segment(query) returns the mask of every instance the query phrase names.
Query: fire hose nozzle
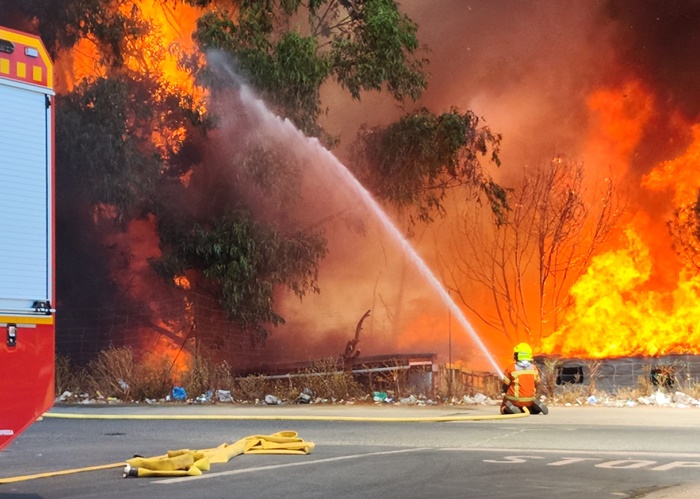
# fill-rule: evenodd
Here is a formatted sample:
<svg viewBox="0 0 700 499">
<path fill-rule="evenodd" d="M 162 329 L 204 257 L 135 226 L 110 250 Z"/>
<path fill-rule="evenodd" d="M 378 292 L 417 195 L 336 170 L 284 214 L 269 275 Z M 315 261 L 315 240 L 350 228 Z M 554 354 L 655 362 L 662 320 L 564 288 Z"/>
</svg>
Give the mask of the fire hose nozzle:
<svg viewBox="0 0 700 499">
<path fill-rule="evenodd" d="M 128 464 L 126 464 L 123 471 L 123 478 L 136 477 L 138 477 L 138 468 L 132 466 Z"/>
</svg>

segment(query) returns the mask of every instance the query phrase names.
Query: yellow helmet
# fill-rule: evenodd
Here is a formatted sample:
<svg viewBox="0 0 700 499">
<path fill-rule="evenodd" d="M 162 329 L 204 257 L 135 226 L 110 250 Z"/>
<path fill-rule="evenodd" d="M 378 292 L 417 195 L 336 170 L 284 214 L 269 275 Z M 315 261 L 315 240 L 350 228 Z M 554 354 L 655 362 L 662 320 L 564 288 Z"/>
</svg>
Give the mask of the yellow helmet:
<svg viewBox="0 0 700 499">
<path fill-rule="evenodd" d="M 514 358 L 517 362 L 518 360 L 522 361 L 533 361 L 532 348 L 529 344 L 523 342 L 515 346 L 514 351 Z"/>
</svg>

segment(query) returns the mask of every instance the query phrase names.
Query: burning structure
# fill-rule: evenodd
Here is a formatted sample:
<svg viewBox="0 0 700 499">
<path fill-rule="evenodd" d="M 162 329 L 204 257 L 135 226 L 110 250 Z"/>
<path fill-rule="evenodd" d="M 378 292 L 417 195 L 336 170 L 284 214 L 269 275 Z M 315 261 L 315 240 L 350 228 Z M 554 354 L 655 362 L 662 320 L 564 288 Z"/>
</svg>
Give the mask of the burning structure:
<svg viewBox="0 0 700 499">
<path fill-rule="evenodd" d="M 362 123 L 368 135 L 382 136 L 409 108 L 413 122 L 471 125 L 485 151 L 498 150 L 502 168 L 494 167 L 478 147 L 458 152 L 481 159 L 489 175 L 471 177 L 492 191 L 451 189 L 427 200 L 440 204 L 444 216 L 430 225 L 414 225 L 412 241 L 502 364 L 514 343 L 527 340 L 542 354 L 577 359 L 655 358 L 698 354 L 698 177 L 694 173 L 700 149 L 698 75 L 687 63 L 700 53 L 694 32 L 700 13 L 693 3 L 601 0 L 566 7 L 557 2 L 483 2 L 466 8 L 461 0 L 440 0 L 441 8 L 415 1 L 402 2 L 402 8 L 419 25 L 418 36 L 431 47 L 430 84 L 415 104 L 407 98 L 399 111 L 389 96 L 421 89 L 400 87 L 406 79 L 368 83 L 390 92 L 368 93 L 351 65 L 339 65 L 333 82 L 314 58 L 294 59 L 269 50 L 254 64 L 239 50 L 239 65 L 274 70 L 280 87 L 245 74 L 273 109 L 328 145 L 335 134 L 344 138 L 335 153 L 360 175 L 365 173 L 351 144 Z M 184 363 L 192 352 L 210 350 L 241 368 L 336 355 L 359 311 L 374 310 L 364 326 L 363 355 L 430 351 L 477 369 L 489 368 L 467 335 L 452 332 L 452 316 L 354 200 L 303 151 L 285 149 L 282 139 L 255 127 L 254 98 L 244 106 L 233 75 L 204 89 L 196 84 L 210 41 L 201 32 L 221 28 L 230 54 L 246 36 L 244 3 L 222 1 L 92 2 L 108 30 L 98 31 L 85 20 L 57 18 L 66 26 L 51 25 L 51 1 L 44 10 L 0 0 L 0 24 L 41 33 L 57 57 L 61 113 L 58 118 L 59 226 L 59 348 L 82 363 L 110 343 L 128 345 Z M 474 210 L 474 199 L 500 195 L 495 185 L 514 189 L 508 211 Z M 295 55 L 313 53 L 311 40 L 277 31 L 272 40 Z M 224 276 L 251 268 L 265 278 L 223 291 Z M 302 253 L 305 264 L 282 276 L 271 261 Z M 389 188 L 413 162 L 406 160 L 383 183 L 374 181 L 375 193 L 397 194 Z M 418 78 L 414 46 L 402 46 L 405 75 Z M 444 160 L 436 178 L 452 187 L 460 183 Z M 296 67 L 304 67 L 314 85 L 292 87 Z M 227 260 L 219 258 L 214 241 L 224 240 L 226 250 L 246 248 Z M 389 195 L 384 202 L 402 223 L 420 211 L 398 212 Z M 420 108 L 441 112 L 454 106 L 475 112 L 432 115 Z M 412 24 L 402 17 L 399 27 L 413 34 Z M 419 183 L 424 192 L 437 192 L 438 185 Z M 311 180 L 298 181 L 299 170 L 310 171 Z M 395 5 L 384 0 L 356 4 Z M 476 168 L 479 162 L 456 163 Z M 350 100 L 362 91 L 362 102 Z"/>
</svg>

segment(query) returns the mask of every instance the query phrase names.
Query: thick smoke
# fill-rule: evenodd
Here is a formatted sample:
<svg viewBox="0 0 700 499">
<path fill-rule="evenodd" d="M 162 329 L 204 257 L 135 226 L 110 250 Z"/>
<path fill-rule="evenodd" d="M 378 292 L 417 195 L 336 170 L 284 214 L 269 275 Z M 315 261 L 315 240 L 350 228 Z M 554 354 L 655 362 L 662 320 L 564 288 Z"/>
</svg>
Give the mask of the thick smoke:
<svg viewBox="0 0 700 499">
<path fill-rule="evenodd" d="M 463 111 L 472 109 L 494 131 L 503 135 L 502 152 L 503 166 L 499 169 L 489 166 L 498 181 L 508 184 L 519 178 L 524 167 L 550 160 L 554 155 L 563 152 L 579 160 L 584 155 L 589 116 L 586 99 L 592 90 L 606 83 L 611 77 L 609 69 L 615 67 L 616 54 L 612 40 L 612 22 L 606 19 L 601 2 L 519 2 L 497 1 L 468 3 L 462 0 L 441 0 L 433 2 L 401 2 L 405 12 L 419 24 L 419 40 L 429 46 L 429 87 L 419 102 L 398 106 L 383 94 L 367 94 L 359 104 L 333 88 L 325 88 L 326 97 L 333 101 L 326 125 L 333 132 L 339 131 L 346 145 L 361 124 L 386 125 L 408 111 L 423 105 L 435 113 L 447 111 L 453 106 Z M 388 272 L 384 261 L 375 258 L 360 265 L 362 282 L 355 283 L 345 278 L 347 299 L 339 309 L 354 310 L 357 317 L 371 304 L 377 309 L 364 343 L 370 353 L 389 353 L 397 351 L 434 351 L 447 358 L 450 318 L 444 305 L 436 301 L 423 281 L 412 279 L 408 285 L 402 285 L 401 274 Z M 447 256 L 448 223 L 441 228 L 422 229 L 413 241 L 437 272 L 439 267 L 434 255 Z M 323 310 L 340 310 L 328 300 L 340 281 L 338 253 L 330 258 L 335 280 L 326 282 L 325 265 L 322 271 L 322 296 L 305 300 L 304 310 L 317 304 Z M 453 322 L 452 349 L 454 359 L 467 360 L 474 349 Z M 492 331 L 478 325 L 489 345 L 501 349 Z M 375 242 L 365 239 L 367 256 Z M 374 293 L 374 282 L 383 285 L 382 293 Z M 466 297 L 476 303 L 480 297 L 473 295 Z M 353 158 L 339 153 L 350 164 Z M 352 323 L 349 319 L 345 330 L 351 331 Z M 404 322 L 394 320 L 398 313 Z"/>
<path fill-rule="evenodd" d="M 468 2 L 464 0 L 401 1 L 402 9 L 419 24 L 419 39 L 430 47 L 429 87 L 419 102 L 398 106 L 383 94 L 365 95 L 360 103 L 353 102 L 334 88 L 325 88 L 325 94 L 333 103 L 326 123 L 331 132 L 340 132 L 346 144 L 361 124 L 384 125 L 421 105 L 438 114 L 454 106 L 475 111 L 492 130 L 503 135 L 502 151 L 503 167 L 491 169 L 497 180 L 508 186 L 519 178 L 524 168 L 542 163 L 561 153 L 585 164 L 588 178 L 594 181 L 612 173 L 623 188 L 629 213 L 637 212 L 651 238 L 652 254 L 671 270 L 666 277 L 651 277 L 654 285 L 675 286 L 671 249 L 666 223 L 673 209 L 670 192 L 653 192 L 640 187 L 643 176 L 661 162 L 675 157 L 689 145 L 689 125 L 700 112 L 699 73 L 693 66 L 700 52 L 699 27 L 700 2 L 647 2 L 607 0 L 585 1 L 510 1 Z M 640 124 L 639 137 L 622 156 L 611 153 L 619 143 L 612 130 L 605 130 L 596 114 L 608 112 L 607 106 L 616 106 L 631 119 L 639 116 L 640 95 L 649 95 L 649 116 Z M 383 346 L 416 350 L 422 346 L 443 354 L 447 343 L 441 340 L 448 325 L 446 320 L 422 327 L 421 335 L 394 331 L 395 341 Z M 437 230 L 437 236 L 414 241 L 430 256 L 444 245 L 446 237 Z M 591 109 L 590 97 L 597 91 L 606 91 L 606 100 L 597 111 Z M 440 307 L 423 300 L 422 312 L 441 314 Z M 362 268 L 365 274 L 380 275 L 379 264 Z M 410 293 L 419 293 L 420 283 Z M 607 140 L 611 148 L 599 146 Z"/>
<path fill-rule="evenodd" d="M 687 146 L 688 128 L 679 123 L 676 114 L 695 121 L 700 113 L 699 73 L 694 66 L 700 52 L 700 1 L 571 0 L 481 0 L 405 0 L 400 7 L 419 25 L 419 39 L 429 46 L 429 87 L 420 101 L 397 104 L 385 93 L 366 94 L 360 102 L 352 101 L 346 92 L 330 84 L 323 88 L 323 101 L 329 110 L 323 124 L 330 133 L 341 135 L 343 145 L 334 152 L 347 164 L 353 163 L 347 148 L 361 125 L 383 126 L 421 105 L 438 114 L 454 106 L 462 111 L 473 110 L 494 131 L 503 135 L 501 168 L 491 168 L 496 180 L 507 185 L 518 179 L 524 168 L 550 160 L 560 152 L 586 163 L 592 176 L 606 174 L 611 166 L 632 177 L 632 186 L 658 162 L 672 157 Z M 275 361 L 338 354 L 353 335 L 357 321 L 368 308 L 373 313 L 365 323 L 360 345 L 364 354 L 425 351 L 438 352 L 445 361 L 450 346 L 454 359 L 467 359 L 472 348 L 441 304 L 364 212 L 357 213 L 355 204 L 330 180 L 317 173 L 313 186 L 305 186 L 304 202 L 294 213 L 302 223 L 326 227 L 331 252 L 321 268 L 320 295 L 306 296 L 302 302 L 293 297 L 280 296 L 288 324 L 273 333 L 267 348 Z M 597 123 L 592 119 L 588 99 L 597 88 L 623 89 L 628 80 L 638 80 L 655 99 L 653 118 L 647 123 L 629 165 L 610 164 L 600 151 L 590 151 L 589 139 Z M 249 132 L 246 122 L 216 132 L 205 161 L 222 166 L 211 171 L 223 172 L 230 157 Z M 437 230 L 419 230 L 414 242 L 434 269 L 434 256 L 446 238 Z M 663 230 L 667 196 L 652 197 L 639 191 L 635 200 Z M 252 204 L 263 199 L 256 214 L 263 219 L 278 217 L 281 205 L 272 206 L 269 198 L 248 189 L 238 194 Z M 202 203 L 214 203 L 212 191 L 204 189 Z M 208 181 L 217 185 L 217 176 L 193 179 L 194 183 Z M 618 101 L 624 105 L 631 97 L 620 89 Z M 359 220 L 364 232 L 351 228 Z M 452 345 L 447 343 L 452 326 Z"/>
<path fill-rule="evenodd" d="M 700 58 L 700 3 L 696 0 L 646 0 L 642 2 L 631 0 L 609 0 L 605 11 L 617 25 L 616 38 L 621 56 L 642 79 L 652 85 L 661 101 L 682 112 L 686 118 L 694 122 L 700 118 L 700 72 L 696 63 Z"/>
</svg>

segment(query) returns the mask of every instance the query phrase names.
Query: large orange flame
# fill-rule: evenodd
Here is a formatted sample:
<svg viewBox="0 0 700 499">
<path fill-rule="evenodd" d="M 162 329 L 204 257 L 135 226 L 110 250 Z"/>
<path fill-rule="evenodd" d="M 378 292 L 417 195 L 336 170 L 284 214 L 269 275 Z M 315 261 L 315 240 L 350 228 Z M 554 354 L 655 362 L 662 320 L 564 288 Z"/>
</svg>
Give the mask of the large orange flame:
<svg viewBox="0 0 700 499">
<path fill-rule="evenodd" d="M 645 126 L 651 117 L 653 109 L 653 97 L 643 86 L 639 81 L 629 81 L 618 87 L 597 89 L 586 99 L 591 118 L 591 126 L 587 145 L 585 149 L 587 165 L 598 164 L 606 167 L 613 165 L 617 168 L 628 166 L 632 154 L 641 139 Z"/>
<path fill-rule="evenodd" d="M 656 356 L 670 354 L 700 353 L 700 332 L 697 326 L 700 322 L 700 277 L 682 269 L 671 252 L 671 239 L 665 224 L 675 209 L 695 202 L 700 184 L 696 171 L 700 153 L 700 126 L 691 127 L 692 142 L 685 152 L 677 158 L 661 163 L 641 179 L 638 192 L 669 191 L 674 195 L 664 210 L 655 213 L 648 207 L 634 206 L 620 246 L 595 257 L 586 272 L 570 290 L 576 304 L 567 315 L 565 325 L 541 342 L 542 353 L 588 358 L 609 358 L 629 356 Z M 602 102 L 598 109 L 618 125 L 604 128 L 621 147 L 617 151 L 618 159 L 624 160 L 623 166 L 628 167 L 629 156 L 639 141 L 644 124 L 652 112 L 652 100 L 639 91 L 641 87 L 634 86 L 624 94 L 632 98 L 627 108 L 637 111 L 626 117 L 614 117 L 620 108 L 611 103 Z M 654 280 L 658 275 L 665 275 L 664 279 Z M 603 94 L 590 101 L 596 102 Z M 670 282 L 671 286 L 658 285 Z"/>
<path fill-rule="evenodd" d="M 135 346 L 140 360 L 152 366 L 164 362 L 168 364 L 172 378 L 176 382 L 189 363 L 191 358 L 186 343 L 193 319 L 193 308 L 183 291 L 173 298 L 173 292 L 154 274 L 147 260 L 161 255 L 153 216 L 145 220 L 131 221 L 126 232 L 115 234 L 113 230 L 106 230 L 103 243 L 111 249 L 112 279 L 150 316 L 133 322 L 123 334 L 130 347 Z M 137 15 L 150 25 L 148 33 L 128 46 L 124 63 L 128 71 L 154 78 L 165 92 L 174 92 L 192 97 L 202 107 L 204 95 L 194 84 L 193 76 L 179 65 L 181 57 L 195 53 L 195 46 L 191 36 L 202 10 L 183 3 L 172 4 L 164 1 L 128 0 L 119 4 L 120 11 L 129 16 Z M 84 38 L 69 52 L 62 53 L 58 62 L 59 91 L 69 91 L 81 80 L 107 76 L 109 69 L 103 62 L 99 48 L 90 38 Z M 169 151 L 176 151 L 184 139 L 185 129 L 167 130 L 160 126 L 152 131 L 152 143 L 165 159 Z M 101 205 L 96 208 L 93 218 L 96 225 L 108 225 L 116 213 L 112 207 Z M 186 277 L 180 275 L 174 283 L 185 292 L 190 284 Z"/>
<path fill-rule="evenodd" d="M 672 209 L 694 202 L 700 185 L 700 176 L 694 174 L 700 157 L 700 124 L 692 128 L 693 142 L 683 155 L 657 166 L 633 186 L 634 192 L 655 193 L 672 190 L 673 204 L 666 213 L 652 213 L 650 209 L 638 206 L 630 198 L 631 212 L 618 245 L 611 243 L 606 252 L 594 257 L 587 271 L 570 289 L 574 304 L 561 326 L 542 341 L 540 353 L 593 358 L 680 353 L 700 353 L 700 339 L 697 326 L 700 322 L 700 278 L 681 271 L 678 265 L 670 262 L 670 239 L 664 226 Z M 128 255 L 128 266 L 115 270 L 115 280 L 134 297 L 147 303 L 153 317 L 152 324 L 138 332 L 144 350 L 160 352 L 184 370 L 186 361 L 182 346 L 194 311 L 186 296 L 188 281 L 183 275 L 175 280 L 181 294 L 178 319 L 175 311 L 159 309 L 152 297 L 169 293 L 148 266 L 148 258 L 160 255 L 153 219 L 131 222 L 128 233 L 112 237 L 111 243 L 118 251 Z M 585 164 L 611 168 L 626 179 L 634 179 L 632 168 L 633 157 L 655 112 L 655 98 L 641 81 L 631 80 L 619 86 L 595 90 L 587 100 L 591 128 L 584 149 Z M 129 0 L 121 5 L 125 12 L 135 9 L 152 25 L 151 32 L 141 40 L 126 61 L 129 70 L 156 76 L 165 88 L 176 89 L 200 99 L 191 75 L 178 66 L 180 55 L 194 51 L 191 35 L 201 10 L 180 3 L 174 8 L 162 1 Z M 467 343 L 443 312 L 441 317 L 431 310 L 424 315 L 408 320 L 402 331 L 392 334 L 391 344 L 381 347 L 405 350 L 430 343 L 432 348 L 444 352 L 448 347 L 453 355 L 452 362 L 471 360 Z M 85 39 L 66 57 L 63 67 L 65 90 L 82 78 L 106 75 L 107 69 L 101 65 L 98 49 L 91 40 Z M 181 140 L 185 130 L 153 131 L 154 145 L 164 151 Z M 327 295 L 346 296 L 328 286 L 322 291 Z M 354 282 L 336 282 L 335 288 L 350 288 Z M 342 335 L 336 347 L 339 354 L 347 337 Z M 101 207 L 102 216 L 109 216 L 109 207 Z M 661 274 L 663 284 L 671 282 L 672 287 L 657 285 Z M 331 301 L 326 308 L 346 306 Z M 348 328 L 352 332 L 353 320 L 347 319 Z M 455 328 L 454 338 L 446 333 Z M 372 340 L 363 336 L 363 344 Z"/>
<path fill-rule="evenodd" d="M 648 248 L 637 233 L 628 228 L 627 233 L 627 246 L 596 257 L 586 273 L 570 290 L 576 301 L 576 305 L 569 315 L 567 325 L 543 341 L 542 347 L 543 353 L 556 353 L 567 357 L 606 358 L 641 355 L 652 356 L 671 354 L 700 353 L 700 333 L 697 326 L 700 320 L 700 309 L 697 305 L 700 295 L 700 277 L 680 275 L 677 290 L 669 294 L 644 289 L 652 271 L 652 265 Z"/>
<path fill-rule="evenodd" d="M 697 172 L 698 165 L 700 165 L 700 125 L 695 124 L 691 129 L 692 143 L 682 155 L 672 160 L 663 162 L 643 178 L 642 186 L 654 190 L 670 190 L 674 192 L 673 204 L 676 208 L 693 203 L 697 198 L 700 187 L 700 176 Z"/>
<path fill-rule="evenodd" d="M 179 65 L 181 56 L 194 54 L 195 46 L 191 36 L 195 29 L 197 19 L 202 14 L 202 10 L 183 3 L 175 6 L 163 1 L 129 0 L 120 3 L 119 10 L 127 16 L 138 16 L 150 26 L 147 34 L 134 41 L 134 46 L 127 47 L 125 65 L 132 71 L 153 76 L 171 88 L 176 88 L 193 95 L 197 90 L 190 74 Z M 87 37 L 81 39 L 71 51 L 60 54 L 58 65 L 61 76 L 59 84 L 63 90 L 71 90 L 76 83 L 86 78 L 90 79 L 107 75 L 108 68 L 104 65 L 100 50 L 93 39 Z"/>
</svg>

